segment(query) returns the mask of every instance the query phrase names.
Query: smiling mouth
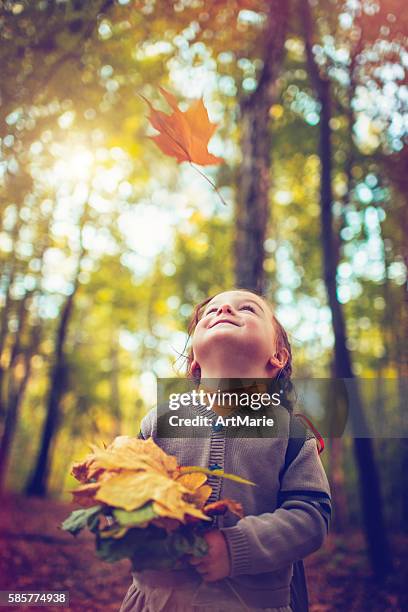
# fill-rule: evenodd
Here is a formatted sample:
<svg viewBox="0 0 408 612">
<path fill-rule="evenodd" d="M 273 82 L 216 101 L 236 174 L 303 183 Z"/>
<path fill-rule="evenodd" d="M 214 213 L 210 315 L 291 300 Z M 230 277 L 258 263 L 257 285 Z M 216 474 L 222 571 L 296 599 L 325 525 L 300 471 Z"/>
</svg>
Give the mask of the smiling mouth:
<svg viewBox="0 0 408 612">
<path fill-rule="evenodd" d="M 223 323 L 227 323 L 231 325 L 238 326 L 239 326 L 238 324 L 229 320 L 220 320 L 216 322 L 211 326 L 211 328 L 217 325 Z"/>
</svg>

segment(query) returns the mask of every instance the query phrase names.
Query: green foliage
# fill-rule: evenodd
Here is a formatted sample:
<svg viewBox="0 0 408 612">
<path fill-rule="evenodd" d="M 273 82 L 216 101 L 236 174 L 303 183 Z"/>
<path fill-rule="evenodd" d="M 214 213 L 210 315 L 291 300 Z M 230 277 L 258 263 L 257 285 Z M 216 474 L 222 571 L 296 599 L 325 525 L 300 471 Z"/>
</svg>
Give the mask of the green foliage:
<svg viewBox="0 0 408 612">
<path fill-rule="evenodd" d="M 165 530 L 154 526 L 149 526 L 148 528 L 142 529 L 135 528 L 130 530 L 120 539 L 96 537 L 96 550 L 98 557 L 107 562 L 114 562 L 124 558 L 131 558 L 133 571 L 141 571 L 145 569 L 180 569 L 183 563 L 182 559 L 185 555 L 204 556 L 209 548 L 205 539 L 190 527 L 179 528 L 175 533 L 167 534 Z"/>
<path fill-rule="evenodd" d="M 69 517 L 62 523 L 62 529 L 70 532 L 75 536 L 83 529 L 87 527 L 95 534 L 96 554 L 100 559 L 112 563 L 124 558 L 130 558 L 134 571 L 141 571 L 145 569 L 169 569 L 182 567 L 182 560 L 185 555 L 204 556 L 208 550 L 208 545 L 202 535 L 204 527 L 198 526 L 180 526 L 176 532 L 168 533 L 164 529 L 151 525 L 144 528 L 137 527 L 128 530 L 124 536 L 118 538 L 102 535 L 98 528 L 99 516 L 104 513 L 102 506 L 94 506 L 90 508 L 73 511 Z M 135 511 L 129 512 L 118 509 L 113 510 L 114 517 L 120 526 L 139 525 L 157 516 L 150 503 Z"/>
<path fill-rule="evenodd" d="M 120 526 L 129 526 L 138 525 L 150 520 L 158 516 L 153 508 L 153 504 L 150 502 L 136 510 L 132 511 L 127 511 L 120 509 L 113 509 L 113 515 L 116 520 Z"/>
<path fill-rule="evenodd" d="M 62 529 L 68 531 L 75 536 L 84 528 L 87 527 L 91 530 L 93 530 L 98 522 L 98 516 L 101 512 L 103 506 L 93 506 L 92 508 L 80 509 L 72 512 L 70 516 L 62 523 Z"/>
</svg>

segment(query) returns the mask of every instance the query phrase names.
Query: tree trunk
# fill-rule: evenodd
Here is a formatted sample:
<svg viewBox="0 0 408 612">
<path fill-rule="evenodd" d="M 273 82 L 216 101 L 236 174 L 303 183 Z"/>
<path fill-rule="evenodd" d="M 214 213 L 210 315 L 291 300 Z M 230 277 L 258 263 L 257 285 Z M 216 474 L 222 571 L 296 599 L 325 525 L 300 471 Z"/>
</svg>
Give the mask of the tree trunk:
<svg viewBox="0 0 408 612">
<path fill-rule="evenodd" d="M 333 513 L 332 530 L 338 533 L 344 532 L 349 520 L 348 506 L 345 485 L 345 477 L 343 465 L 343 451 L 344 447 L 342 439 L 337 437 L 338 426 L 333 423 L 338 419 L 336 414 L 335 419 L 331 426 L 329 435 L 333 436 L 330 440 L 328 445 L 329 457 L 329 470 L 330 468 L 329 478 L 332 486 L 331 490 L 333 505 Z M 326 401 L 327 405 L 333 404 L 332 389 L 329 384 L 327 388 Z M 331 374 L 332 378 L 336 378 L 336 366 L 334 360 L 331 361 Z M 342 408 L 347 411 L 347 407 Z M 335 411 L 340 408 L 334 408 Z"/>
<path fill-rule="evenodd" d="M 74 301 L 79 285 L 79 276 L 81 264 L 84 253 L 83 247 L 81 247 L 77 267 L 73 290 L 66 300 L 62 310 L 56 336 L 53 367 L 51 377 L 46 419 L 39 452 L 36 464 L 32 475 L 26 487 L 26 494 L 44 497 L 47 493 L 47 484 L 50 466 L 51 446 L 58 428 L 60 415 L 60 403 L 66 387 L 66 366 L 64 352 L 64 347 L 70 320 L 73 311 Z"/>
<path fill-rule="evenodd" d="M 404 533 L 408 534 L 408 469 L 408 438 L 404 438 L 399 441 L 400 446 L 401 466 L 401 515 L 402 529 Z"/>
<path fill-rule="evenodd" d="M 399 440 L 401 464 L 400 481 L 401 497 L 400 504 L 401 508 L 402 530 L 408 535 L 408 439 L 404 437 Z M 399 406 L 400 419 L 405 421 L 407 383 L 405 378 L 402 373 L 403 367 L 398 374 Z M 401 426 L 401 431 L 405 431 L 404 430 Z"/>
<path fill-rule="evenodd" d="M 0 494 L 4 491 L 11 447 L 16 429 L 20 409 L 31 373 L 31 367 L 32 357 L 37 353 L 40 340 L 41 330 L 41 326 L 37 324 L 32 333 L 32 337 L 30 347 L 25 350 L 24 357 L 25 362 L 24 375 L 20 381 L 13 380 L 13 372 L 9 371 L 9 379 L 8 402 L 5 422 L 1 440 L 0 453 Z"/>
<path fill-rule="evenodd" d="M 5 401 L 5 422 L 1 437 L 0 460 L 0 491 L 4 489 L 11 449 L 17 426 L 20 409 L 31 374 L 31 366 L 32 358 L 38 353 L 42 329 L 40 318 L 32 328 L 28 346 L 24 346 L 23 338 L 26 333 L 27 321 L 30 310 L 30 302 L 36 295 L 41 293 L 41 281 L 43 273 L 44 255 L 50 240 L 46 237 L 45 241 L 40 239 L 36 242 L 39 249 L 36 255 L 41 263 L 40 269 L 37 276 L 35 289 L 26 292 L 18 305 L 17 329 L 16 329 L 13 342 L 9 349 L 8 363 L 4 373 L 0 370 L 0 393 Z M 51 217 L 48 218 L 44 231 L 47 237 L 48 233 Z M 19 375 L 19 367 L 23 365 L 23 376 Z M 8 325 L 7 316 L 6 317 L 6 325 Z"/>
<path fill-rule="evenodd" d="M 12 254 L 12 259 L 9 263 L 9 267 L 5 289 L 4 305 L 1 311 L 0 320 L 0 417 L 3 418 L 6 414 L 7 407 L 4 402 L 5 398 L 4 383 L 7 377 L 7 373 L 2 365 L 2 361 L 3 353 L 6 347 L 9 330 L 9 325 L 10 315 L 13 311 L 13 300 L 11 294 L 11 290 L 17 270 L 17 261 Z M 17 222 L 12 235 L 12 242 L 14 247 L 17 238 L 20 225 Z"/>
<path fill-rule="evenodd" d="M 112 433 L 112 437 L 116 437 L 120 434 L 121 416 L 120 390 L 119 377 L 120 368 L 119 357 L 119 343 L 117 333 L 112 330 L 111 346 L 110 351 L 110 361 L 111 365 L 110 370 L 110 384 L 111 406 L 112 414 L 114 418 L 114 424 Z"/>
<path fill-rule="evenodd" d="M 238 180 L 238 190 L 236 217 L 235 276 L 237 286 L 262 292 L 264 288 L 264 244 L 269 213 L 270 163 L 270 134 L 268 130 L 269 118 L 269 111 L 275 96 L 274 88 L 281 68 L 288 19 L 289 3 L 281 0 L 270 0 L 267 25 L 265 30 L 264 63 L 257 88 L 252 94 L 240 101 L 240 120 L 242 160 Z"/>
<path fill-rule="evenodd" d="M 330 121 L 331 115 L 330 81 L 321 75 L 312 50 L 312 25 L 309 5 L 307 0 L 299 3 L 301 19 L 304 29 L 306 53 L 310 77 L 321 107 L 319 152 L 321 171 L 320 199 L 321 203 L 321 237 L 323 253 L 323 263 L 324 277 L 329 307 L 331 311 L 334 337 L 334 356 L 335 374 L 337 378 L 354 378 L 350 353 L 347 347 L 345 323 L 342 308 L 337 296 L 337 286 L 336 279 L 337 267 L 336 244 L 333 228 L 332 209 L 332 154 Z M 382 578 L 392 570 L 392 564 L 383 515 L 379 477 L 374 457 L 371 437 L 355 437 L 354 442 L 354 449 L 359 475 L 363 517 L 363 521 L 372 568 L 377 577 Z M 360 394 L 356 383 L 353 388 L 354 394 L 350 416 L 352 424 L 358 421 L 359 431 L 364 430 L 364 416 Z"/>
<path fill-rule="evenodd" d="M 401 151 L 392 155 L 383 157 L 383 163 L 385 167 L 387 175 L 394 188 L 399 192 L 401 199 L 395 197 L 394 208 L 394 215 L 396 223 L 396 228 L 392 237 L 394 242 L 396 236 L 398 236 L 400 253 L 408 270 L 408 241 L 406 238 L 408 234 L 408 175 L 407 171 L 408 163 L 408 147 L 404 147 Z M 406 287 L 402 284 L 401 289 L 401 312 L 399 318 L 399 323 L 393 327 L 394 336 L 392 340 L 393 350 L 395 357 L 395 362 L 401 376 L 408 377 L 408 343 L 405 341 L 408 336 L 408 295 L 406 291 Z"/>
<path fill-rule="evenodd" d="M 333 437 L 329 446 L 329 456 L 330 478 L 332 485 L 332 492 L 334 516 L 333 517 L 332 530 L 339 533 L 344 531 L 348 521 L 347 500 L 345 492 L 345 480 L 343 466 L 343 443 L 341 439 Z"/>
</svg>

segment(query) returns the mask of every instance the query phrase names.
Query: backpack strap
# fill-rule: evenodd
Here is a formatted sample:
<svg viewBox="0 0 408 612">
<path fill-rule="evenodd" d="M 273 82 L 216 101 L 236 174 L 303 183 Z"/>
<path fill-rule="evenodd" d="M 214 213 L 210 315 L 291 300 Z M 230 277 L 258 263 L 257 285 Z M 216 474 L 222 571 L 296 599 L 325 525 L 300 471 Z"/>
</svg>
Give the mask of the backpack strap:
<svg viewBox="0 0 408 612">
<path fill-rule="evenodd" d="M 285 456 L 284 467 L 279 478 L 281 478 L 291 464 L 296 458 L 301 450 L 306 440 L 316 436 L 317 445 L 319 454 L 324 450 L 324 441 L 320 434 L 307 417 L 299 413 L 290 413 L 289 430 L 289 438 Z M 293 612 L 309 612 L 309 602 L 307 584 L 303 560 L 301 559 L 293 562 L 293 573 L 290 588 L 290 605 Z M 328 530 L 331 516 L 331 501 L 329 496 L 324 492 L 300 491 L 279 491 L 278 498 L 278 508 L 287 500 L 294 499 L 299 499 L 315 506 L 323 516 Z"/>
<path fill-rule="evenodd" d="M 286 450 L 284 464 L 279 474 L 279 479 L 282 485 L 282 478 L 289 467 L 298 455 L 308 437 L 308 433 L 305 427 L 293 413 L 289 413 L 289 427 L 288 442 Z M 278 506 L 280 506 L 283 501 L 283 495 L 281 491 L 278 492 Z"/>
<path fill-rule="evenodd" d="M 293 563 L 293 573 L 290 585 L 290 601 L 291 609 L 295 612 L 309 612 L 309 606 L 307 584 L 304 567 L 303 560 L 299 559 Z M 302 448 L 307 438 L 307 432 L 304 426 L 295 415 L 290 413 L 289 430 L 289 436 L 284 465 L 283 474 L 297 456 Z M 279 506 L 283 501 L 281 494 L 279 494 Z"/>
<path fill-rule="evenodd" d="M 310 420 L 304 415 L 300 413 L 291 413 L 290 415 L 288 444 L 285 457 L 284 472 L 286 470 L 299 453 L 305 441 L 314 437 L 316 438 L 318 453 L 321 454 L 325 447 L 324 440 L 319 432 Z"/>
<path fill-rule="evenodd" d="M 290 414 L 289 431 L 289 436 L 284 465 L 279 476 L 281 481 L 285 472 L 300 452 L 306 440 L 316 437 L 313 433 L 305 427 L 303 418 L 298 418 L 304 416 L 297 413 Z M 331 516 L 331 499 L 327 493 L 323 492 L 303 490 L 280 491 L 278 494 L 278 508 L 287 500 L 294 499 L 299 499 L 310 503 L 316 507 L 322 515 L 326 523 L 327 531 L 329 531 Z M 324 448 L 324 442 L 321 448 L 320 453 Z M 305 418 L 308 422 L 310 420 Z"/>
<path fill-rule="evenodd" d="M 293 612 L 309 612 L 309 601 L 306 576 L 303 561 L 299 560 L 293 563 L 293 573 L 290 588 L 290 606 Z"/>
<path fill-rule="evenodd" d="M 315 438 L 316 438 L 317 446 L 319 455 L 324 451 L 325 445 L 323 438 L 317 429 L 313 424 L 309 418 L 304 415 L 300 413 L 294 413 L 294 417 L 295 416 L 306 424 L 306 427 L 310 429 L 313 433 Z"/>
</svg>

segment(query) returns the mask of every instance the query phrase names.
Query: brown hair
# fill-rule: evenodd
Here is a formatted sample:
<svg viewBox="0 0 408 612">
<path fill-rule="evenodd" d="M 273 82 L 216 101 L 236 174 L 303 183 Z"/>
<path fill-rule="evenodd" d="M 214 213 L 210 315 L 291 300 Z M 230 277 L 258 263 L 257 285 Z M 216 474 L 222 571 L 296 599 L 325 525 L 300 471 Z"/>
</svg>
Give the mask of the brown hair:
<svg viewBox="0 0 408 612">
<path fill-rule="evenodd" d="M 292 373 L 292 355 L 291 346 L 286 331 L 272 312 L 272 318 L 276 333 L 276 352 L 286 352 L 287 356 L 287 360 L 284 366 L 280 371 L 277 377 L 286 385 L 289 386 Z M 205 299 L 194 308 L 193 313 L 188 326 L 188 337 L 186 343 L 186 347 L 201 317 L 204 308 L 217 294 Z M 193 349 L 190 347 L 186 356 L 186 374 L 188 378 L 193 378 L 198 385 L 201 377 L 194 373 L 191 368 L 193 360 Z M 268 304 L 266 297 L 259 293 L 245 288 L 234 288 L 233 291 L 246 291 L 262 298 Z"/>
</svg>

